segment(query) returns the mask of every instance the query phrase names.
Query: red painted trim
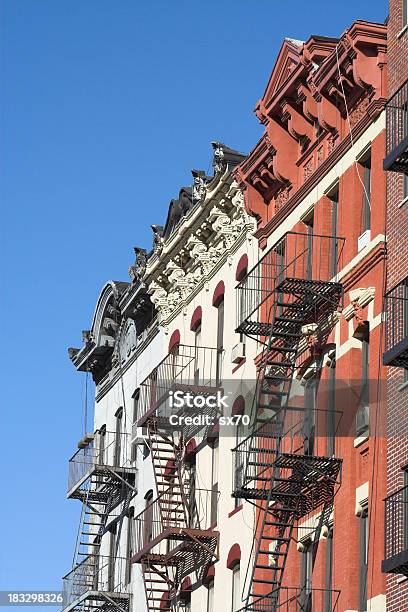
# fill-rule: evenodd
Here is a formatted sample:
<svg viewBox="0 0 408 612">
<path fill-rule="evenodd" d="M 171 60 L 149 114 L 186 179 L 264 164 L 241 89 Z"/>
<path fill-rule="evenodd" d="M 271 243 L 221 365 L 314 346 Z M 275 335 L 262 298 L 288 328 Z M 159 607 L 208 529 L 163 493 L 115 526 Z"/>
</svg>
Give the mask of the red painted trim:
<svg viewBox="0 0 408 612">
<path fill-rule="evenodd" d="M 203 576 L 202 583 L 206 586 L 207 586 L 214 580 L 215 576 L 215 568 L 214 564 L 213 564 L 208 567 L 208 568 L 204 577 Z"/>
<path fill-rule="evenodd" d="M 236 372 L 246 361 L 246 360 L 245 356 L 232 370 L 232 373 Z"/>
<path fill-rule="evenodd" d="M 228 569 L 232 569 L 238 564 L 239 564 L 241 557 L 241 550 L 239 544 L 235 543 L 231 548 L 228 554 L 227 560 L 227 564 L 226 564 Z"/>
<path fill-rule="evenodd" d="M 245 402 L 244 397 L 240 395 L 235 399 L 232 408 L 232 413 L 231 411 L 232 416 L 240 415 L 244 414 L 245 408 Z"/>
<path fill-rule="evenodd" d="M 243 506 L 241 503 L 240 505 L 236 507 L 235 509 L 228 514 L 228 518 L 232 517 L 233 516 L 237 513 L 242 510 Z"/>
<path fill-rule="evenodd" d="M 186 577 L 182 582 L 181 586 L 181 590 L 185 592 L 186 591 L 191 591 L 192 586 L 191 579 L 188 577 Z"/>
<path fill-rule="evenodd" d="M 217 285 L 214 291 L 213 296 L 212 302 L 213 306 L 218 307 L 224 296 L 225 290 L 225 286 L 223 281 L 220 281 Z"/>
<path fill-rule="evenodd" d="M 197 308 L 195 309 L 191 319 L 190 326 L 190 330 L 195 332 L 199 325 L 201 325 L 202 317 L 202 310 L 201 306 L 197 306 Z"/>
<path fill-rule="evenodd" d="M 236 280 L 240 282 L 247 273 L 248 265 L 248 258 L 247 254 L 243 254 L 245 255 L 242 255 L 238 263 L 236 270 Z"/>
<path fill-rule="evenodd" d="M 187 444 L 185 450 L 185 460 L 188 461 L 192 461 L 194 458 L 196 454 L 197 450 L 197 446 L 196 442 L 194 438 L 192 438 Z"/>
<path fill-rule="evenodd" d="M 210 432 L 208 433 L 207 438 L 207 443 L 211 446 L 214 442 L 219 436 L 220 428 L 219 423 L 215 423 L 212 427 Z"/>
<path fill-rule="evenodd" d="M 180 345 L 180 332 L 177 328 L 176 330 L 174 330 L 170 338 L 168 348 L 168 352 L 170 353 L 179 343 Z"/>
<path fill-rule="evenodd" d="M 175 463 L 174 459 L 170 459 L 166 462 L 166 466 L 164 472 L 164 477 L 167 479 L 174 477 L 176 469 Z"/>
</svg>

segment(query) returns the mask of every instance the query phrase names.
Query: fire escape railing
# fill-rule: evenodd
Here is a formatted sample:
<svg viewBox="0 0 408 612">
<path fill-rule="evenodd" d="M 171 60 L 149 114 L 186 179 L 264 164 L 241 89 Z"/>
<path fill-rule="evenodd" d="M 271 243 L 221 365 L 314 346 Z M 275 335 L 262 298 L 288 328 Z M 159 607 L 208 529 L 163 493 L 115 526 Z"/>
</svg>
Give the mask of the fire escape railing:
<svg viewBox="0 0 408 612">
<path fill-rule="evenodd" d="M 141 384 L 137 410 L 137 419 L 136 423 L 138 427 L 145 425 L 147 419 L 152 416 L 165 420 L 177 413 L 177 409 L 174 394 L 180 391 L 180 397 L 184 397 L 189 393 L 193 396 L 214 394 L 220 387 L 222 381 L 223 359 L 223 352 L 213 347 L 180 345 L 175 346 L 173 350 L 169 353 Z M 184 406 L 181 412 L 189 410 L 189 414 L 194 415 L 194 409 Z M 200 415 L 206 410 L 200 409 Z"/>
<path fill-rule="evenodd" d="M 384 559 L 382 563 L 382 571 L 386 573 L 394 573 L 408 575 L 408 485 L 388 496 L 385 500 L 385 540 Z"/>
<path fill-rule="evenodd" d="M 257 612 L 313 612 L 311 611 L 339 612 L 339 604 L 340 590 L 328 589 L 289 587 L 282 587 L 276 592 L 275 601 L 269 597 L 261 598 L 254 604 Z"/>
<path fill-rule="evenodd" d="M 261 323 L 268 320 L 268 316 L 274 294 L 279 293 L 279 289 L 294 279 L 302 279 L 311 283 L 321 284 L 336 280 L 336 275 L 343 266 L 344 238 L 309 233 L 287 232 L 278 242 L 273 245 L 237 286 L 236 300 L 237 322 L 237 332 L 252 335 L 260 335 L 268 333 L 267 323 Z"/>
<path fill-rule="evenodd" d="M 385 295 L 385 343 L 383 359 L 384 364 L 400 367 L 408 368 L 408 276 Z"/>
<path fill-rule="evenodd" d="M 383 165 L 385 170 L 397 171 L 398 172 L 408 173 L 408 80 L 402 86 L 388 101 L 386 107 L 386 157 Z"/>
<path fill-rule="evenodd" d="M 127 592 L 126 577 L 126 570 L 128 563 L 127 559 L 118 557 L 112 557 L 96 555 L 90 555 L 70 571 L 67 575 L 63 577 L 63 600 L 64 610 L 68 608 L 74 608 L 77 601 L 86 599 L 95 602 L 95 606 L 99 607 L 104 603 L 109 603 L 109 599 L 112 600 L 121 607 L 127 609 L 130 596 Z"/>
<path fill-rule="evenodd" d="M 148 552 L 157 554 L 161 551 L 169 551 L 168 543 L 160 547 L 161 542 L 170 537 L 177 541 L 177 531 L 184 538 L 183 530 L 198 530 L 202 532 L 210 531 L 214 526 L 218 508 L 219 492 L 214 490 L 195 489 L 184 502 L 180 502 L 171 491 L 166 492 L 148 504 L 144 510 L 135 517 L 135 523 L 133 549 L 135 553 L 134 561 Z M 163 512 L 164 504 L 170 509 Z"/>
<path fill-rule="evenodd" d="M 97 433 L 94 438 L 85 447 L 81 448 L 73 455 L 69 461 L 68 482 L 68 497 L 75 493 L 76 490 L 81 487 L 86 479 L 90 477 L 97 472 L 104 472 L 108 481 L 110 474 L 118 473 L 121 479 L 125 473 L 135 476 L 136 471 L 135 467 L 131 465 L 129 453 L 130 434 L 122 432 L 120 433 L 107 431 L 102 433 Z"/>
</svg>

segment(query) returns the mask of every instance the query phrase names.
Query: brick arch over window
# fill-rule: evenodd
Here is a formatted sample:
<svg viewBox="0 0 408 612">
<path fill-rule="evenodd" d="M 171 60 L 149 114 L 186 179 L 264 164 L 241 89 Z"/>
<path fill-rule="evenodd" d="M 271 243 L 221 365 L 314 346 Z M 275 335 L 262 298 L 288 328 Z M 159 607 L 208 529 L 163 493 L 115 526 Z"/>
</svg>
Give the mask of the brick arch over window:
<svg viewBox="0 0 408 612">
<path fill-rule="evenodd" d="M 227 561 L 227 568 L 232 570 L 235 566 L 239 564 L 241 559 L 241 550 L 239 544 L 235 543 L 231 548 L 228 554 Z"/>
<path fill-rule="evenodd" d="M 214 581 L 215 577 L 215 568 L 214 564 L 211 564 L 208 568 L 202 580 L 202 583 L 207 587 Z"/>
<path fill-rule="evenodd" d="M 225 290 L 225 286 L 223 281 L 220 281 L 217 285 L 214 291 L 213 296 L 212 302 L 213 306 L 218 307 L 224 296 Z"/>
<path fill-rule="evenodd" d="M 194 438 L 191 438 L 187 444 L 185 448 L 185 460 L 191 462 L 195 460 L 195 458 L 197 451 L 197 444 Z"/>
<path fill-rule="evenodd" d="M 201 306 L 197 306 L 197 308 L 195 309 L 191 319 L 190 326 L 191 331 L 196 331 L 199 326 L 201 325 L 202 319 L 202 310 Z"/>
<path fill-rule="evenodd" d="M 239 395 L 234 401 L 232 408 L 232 416 L 241 415 L 245 413 L 245 401 L 242 395 Z"/>
<path fill-rule="evenodd" d="M 176 330 L 174 330 L 170 338 L 168 348 L 168 352 L 171 352 L 176 346 L 180 344 L 180 332 L 177 328 Z"/>
<path fill-rule="evenodd" d="M 236 274 L 235 276 L 237 281 L 241 281 L 247 273 L 248 267 L 248 258 L 247 254 L 243 254 L 240 259 L 237 266 L 236 270 Z"/>
</svg>

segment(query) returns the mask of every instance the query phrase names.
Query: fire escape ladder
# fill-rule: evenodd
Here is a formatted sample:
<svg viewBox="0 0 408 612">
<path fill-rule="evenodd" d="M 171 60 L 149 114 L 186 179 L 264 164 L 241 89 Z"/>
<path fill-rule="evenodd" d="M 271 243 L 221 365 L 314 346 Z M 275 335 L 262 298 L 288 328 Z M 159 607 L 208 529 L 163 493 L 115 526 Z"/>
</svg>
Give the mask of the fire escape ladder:
<svg viewBox="0 0 408 612">
<path fill-rule="evenodd" d="M 274 611 L 280 606 L 279 599 L 289 547 L 296 521 L 310 511 L 323 506 L 316 535 L 318 539 L 333 497 L 341 462 L 334 458 L 306 455 L 297 423 L 297 429 L 293 425 L 294 413 L 303 411 L 301 406 L 294 407 L 289 400 L 300 342 L 303 336 L 302 327 L 311 323 L 321 323 L 337 305 L 343 291 L 338 283 L 315 282 L 291 277 L 275 285 L 272 323 L 262 323 L 262 334 L 268 329 L 269 335 L 263 351 L 258 376 L 255 398 L 252 408 L 250 436 L 235 448 L 235 486 L 233 496 L 250 500 L 258 507 L 258 519 L 254 537 L 252 559 L 247 569 L 246 592 L 244 604 L 240 612 L 257 612 Z"/>
<path fill-rule="evenodd" d="M 174 603 L 174 580 L 170 578 L 168 567 L 161 568 L 147 559 L 141 562 L 147 605 L 147 612 L 154 612 L 158 610 L 165 610 L 169 612 L 175 610 Z"/>
<path fill-rule="evenodd" d="M 244 485 L 251 485 L 253 498 L 261 500 L 260 511 L 260 530 L 255 533 L 254 554 L 246 600 L 243 610 L 265 611 L 265 595 L 270 605 L 275 599 L 282 581 L 286 560 L 299 505 L 301 489 L 301 478 L 279 466 L 286 410 L 288 406 L 299 343 L 302 335 L 301 330 L 305 317 L 306 304 L 302 301 L 285 301 L 282 295 L 273 305 L 273 317 L 269 336 L 262 357 L 258 377 L 256 399 L 253 406 L 251 440 L 245 468 Z"/>
<path fill-rule="evenodd" d="M 180 527 L 187 526 L 187 519 L 185 493 L 181 471 L 181 449 L 183 444 L 181 439 L 178 445 L 174 438 L 174 434 L 168 434 L 160 431 L 156 417 L 149 418 L 148 429 L 153 469 L 162 520 L 164 525 L 169 525 L 176 521 L 180 523 Z"/>
</svg>

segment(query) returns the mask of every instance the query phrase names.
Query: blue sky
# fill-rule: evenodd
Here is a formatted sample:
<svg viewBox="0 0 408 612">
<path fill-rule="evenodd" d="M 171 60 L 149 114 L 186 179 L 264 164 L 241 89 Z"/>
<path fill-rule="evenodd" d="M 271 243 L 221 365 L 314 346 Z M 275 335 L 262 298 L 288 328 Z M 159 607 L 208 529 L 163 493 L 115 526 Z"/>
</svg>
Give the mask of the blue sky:
<svg viewBox="0 0 408 612">
<path fill-rule="evenodd" d="M 107 279 L 126 280 L 134 245 L 151 247 L 150 225 L 164 223 L 169 200 L 177 195 L 180 186 L 191 182 L 190 168 L 210 169 L 210 140 L 219 140 L 244 152 L 251 149 L 262 131 L 252 110 L 262 94 L 284 36 L 306 40 L 311 33 L 337 37 L 355 19 L 383 21 L 388 11 L 385 0 L 345 0 L 340 3 L 315 0 L 307 6 L 300 1 L 188 0 L 0 0 L 2 101 L 1 105 L 2 295 L 3 326 L 2 447 L 1 562 L 0 589 L 60 589 L 60 577 L 70 569 L 80 508 L 79 502 L 65 500 L 67 463 L 82 432 L 83 375 L 76 374 L 67 357 L 67 346 L 81 346 L 81 330 L 89 328 L 97 295 Z"/>
</svg>

